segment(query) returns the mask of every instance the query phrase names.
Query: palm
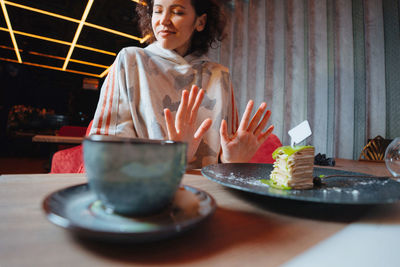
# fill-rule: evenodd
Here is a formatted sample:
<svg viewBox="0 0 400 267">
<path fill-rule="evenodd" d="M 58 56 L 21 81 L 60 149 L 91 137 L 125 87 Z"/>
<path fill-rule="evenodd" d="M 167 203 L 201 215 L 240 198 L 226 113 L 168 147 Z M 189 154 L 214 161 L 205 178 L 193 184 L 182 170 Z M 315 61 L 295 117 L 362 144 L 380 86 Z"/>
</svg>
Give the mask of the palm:
<svg viewBox="0 0 400 267">
<path fill-rule="evenodd" d="M 230 151 L 229 155 L 231 156 L 228 158 L 238 158 L 242 155 L 252 154 L 253 149 L 251 148 L 255 147 L 259 147 L 259 143 L 255 137 L 254 135 L 249 134 L 246 132 L 236 132 L 233 136 L 228 139 L 228 142 L 223 141 L 221 144 L 223 151 Z"/>
<path fill-rule="evenodd" d="M 222 121 L 220 130 L 221 136 L 221 143 L 222 151 L 221 160 L 224 162 L 247 162 L 252 158 L 259 147 L 265 141 L 275 127 L 271 126 L 264 132 L 262 132 L 268 121 L 271 113 L 270 111 L 264 112 L 266 109 L 266 104 L 262 103 L 253 118 L 250 121 L 250 116 L 254 105 L 253 101 L 249 101 L 237 131 L 230 137 L 227 132 L 227 126 L 226 121 Z"/>
<path fill-rule="evenodd" d="M 202 138 L 205 133 L 210 127 L 212 123 L 211 119 L 204 120 L 200 126 L 196 129 L 196 122 L 198 110 L 204 97 L 204 90 L 199 90 L 197 86 L 193 85 L 190 93 L 186 90 L 183 91 L 180 105 L 176 114 L 175 121 L 169 109 L 165 109 L 164 111 L 168 134 L 168 138 L 171 140 L 185 142 L 188 144 L 187 154 L 187 158 L 189 162 L 193 159 Z"/>
</svg>

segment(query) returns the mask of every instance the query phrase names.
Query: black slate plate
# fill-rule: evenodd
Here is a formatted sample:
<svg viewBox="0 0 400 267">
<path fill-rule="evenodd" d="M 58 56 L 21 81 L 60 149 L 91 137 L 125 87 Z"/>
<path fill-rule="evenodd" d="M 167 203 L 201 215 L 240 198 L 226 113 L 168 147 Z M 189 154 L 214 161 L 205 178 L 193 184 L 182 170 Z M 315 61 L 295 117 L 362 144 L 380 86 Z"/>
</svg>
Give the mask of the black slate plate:
<svg viewBox="0 0 400 267">
<path fill-rule="evenodd" d="M 364 205 L 393 203 L 400 200 L 400 183 L 388 178 L 375 178 L 367 174 L 337 170 L 334 169 L 314 168 L 314 176 L 325 175 L 339 175 L 342 177 L 333 177 L 323 180 L 323 185 L 312 189 L 302 190 L 283 190 L 270 187 L 259 180 L 262 179 L 268 179 L 273 168 L 273 164 L 243 163 L 232 163 L 230 164 L 216 164 L 203 167 L 201 171 L 203 175 L 209 179 L 225 186 L 243 191 L 271 197 L 312 202 L 335 204 L 345 204 Z M 350 177 L 355 175 L 364 177 Z"/>
<path fill-rule="evenodd" d="M 81 184 L 56 191 L 45 198 L 43 202 L 43 208 L 49 221 L 70 231 L 80 237 L 89 238 L 103 241 L 122 242 L 131 242 L 136 243 L 154 241 L 164 239 L 176 235 L 194 227 L 212 215 L 216 208 L 216 202 L 210 195 L 203 191 L 189 186 L 184 185 L 182 189 L 193 194 L 190 196 L 183 194 L 180 203 L 174 202 L 163 211 L 154 215 L 142 217 L 130 217 L 107 212 L 100 202 L 89 188 L 87 184 Z M 184 203 L 196 202 L 196 198 L 198 205 L 191 206 Z"/>
</svg>

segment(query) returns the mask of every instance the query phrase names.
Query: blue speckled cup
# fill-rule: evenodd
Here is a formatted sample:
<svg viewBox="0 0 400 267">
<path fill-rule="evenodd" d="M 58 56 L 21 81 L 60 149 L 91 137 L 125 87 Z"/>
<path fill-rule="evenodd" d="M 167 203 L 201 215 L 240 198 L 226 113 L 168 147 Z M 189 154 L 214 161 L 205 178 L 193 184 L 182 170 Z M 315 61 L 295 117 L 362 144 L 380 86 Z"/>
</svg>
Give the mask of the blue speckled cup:
<svg viewBox="0 0 400 267">
<path fill-rule="evenodd" d="M 155 140 L 124 138 L 112 136 L 92 135 L 84 139 L 83 146 L 84 162 L 90 188 L 107 209 L 120 214 L 139 216 L 157 213 L 169 204 L 178 188 L 186 168 L 186 143 L 163 140 Z"/>
</svg>

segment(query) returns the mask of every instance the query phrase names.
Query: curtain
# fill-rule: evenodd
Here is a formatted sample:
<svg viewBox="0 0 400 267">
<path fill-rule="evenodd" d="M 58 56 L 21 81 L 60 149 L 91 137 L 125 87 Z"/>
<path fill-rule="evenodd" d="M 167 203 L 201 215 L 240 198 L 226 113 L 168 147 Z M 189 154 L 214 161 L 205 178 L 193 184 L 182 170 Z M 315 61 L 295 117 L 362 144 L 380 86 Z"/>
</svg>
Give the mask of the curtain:
<svg viewBox="0 0 400 267">
<path fill-rule="evenodd" d="M 227 21 L 227 37 L 220 46 L 210 52 L 210 57 L 228 67 L 231 72 L 240 114 L 242 114 L 249 99 L 253 99 L 257 107 L 262 101 L 266 101 L 272 113 L 270 121 L 275 127 L 274 133 L 281 139 L 283 144 L 290 145 L 290 138 L 286 132 L 307 118 L 314 134 L 303 143 L 315 145 L 316 153 L 323 153 L 330 157 L 357 159 L 368 140 L 378 135 L 390 139 L 400 135 L 400 43 L 399 20 L 399 0 L 232 0 L 224 5 Z"/>
</svg>

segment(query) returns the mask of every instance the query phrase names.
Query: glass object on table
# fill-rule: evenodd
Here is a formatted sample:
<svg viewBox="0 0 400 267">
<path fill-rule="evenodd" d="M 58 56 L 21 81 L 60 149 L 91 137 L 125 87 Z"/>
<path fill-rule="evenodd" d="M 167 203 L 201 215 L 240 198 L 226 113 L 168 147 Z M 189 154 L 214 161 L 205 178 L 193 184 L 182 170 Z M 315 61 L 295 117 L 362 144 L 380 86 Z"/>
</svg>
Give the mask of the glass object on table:
<svg viewBox="0 0 400 267">
<path fill-rule="evenodd" d="M 389 144 L 385 152 L 385 161 L 387 169 L 389 170 L 392 175 L 400 181 L 400 137 L 397 137 Z"/>
</svg>

